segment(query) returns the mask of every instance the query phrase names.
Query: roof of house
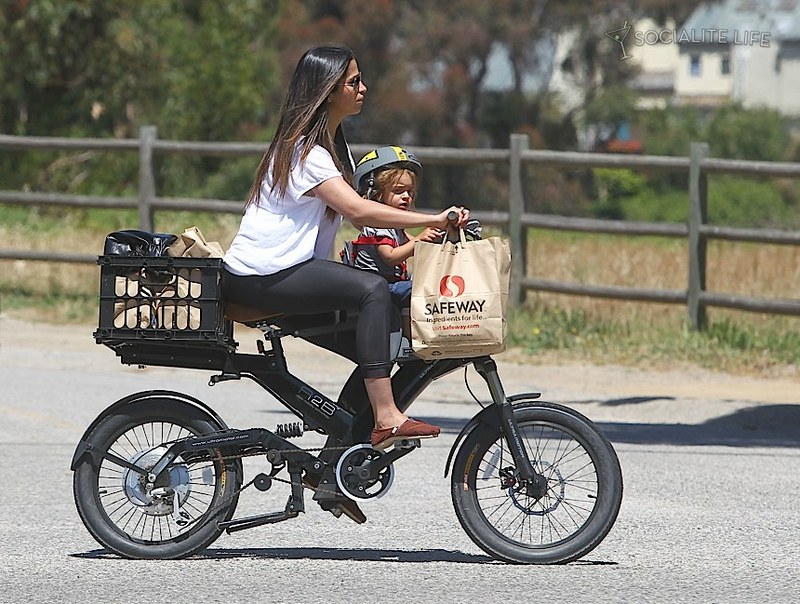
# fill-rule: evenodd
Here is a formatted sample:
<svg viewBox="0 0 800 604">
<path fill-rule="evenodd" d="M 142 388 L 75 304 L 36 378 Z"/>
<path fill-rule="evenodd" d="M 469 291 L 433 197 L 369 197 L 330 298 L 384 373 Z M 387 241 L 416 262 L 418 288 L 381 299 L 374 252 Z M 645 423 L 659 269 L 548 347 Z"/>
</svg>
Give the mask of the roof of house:
<svg viewBox="0 0 800 604">
<path fill-rule="evenodd" d="M 758 31 L 771 33 L 771 38 L 777 40 L 800 40 L 800 0 L 722 0 L 720 1 L 703 3 L 694 11 L 680 29 L 685 31 L 718 30 L 743 30 Z"/>
</svg>

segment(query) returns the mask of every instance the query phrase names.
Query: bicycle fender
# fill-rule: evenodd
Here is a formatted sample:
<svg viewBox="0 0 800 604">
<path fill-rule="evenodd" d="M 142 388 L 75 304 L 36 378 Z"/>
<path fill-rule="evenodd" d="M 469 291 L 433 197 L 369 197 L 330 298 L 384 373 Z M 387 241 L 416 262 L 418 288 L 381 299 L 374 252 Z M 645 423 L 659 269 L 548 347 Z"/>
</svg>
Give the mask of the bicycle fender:
<svg viewBox="0 0 800 604">
<path fill-rule="evenodd" d="M 464 427 L 455 440 L 447 459 L 444 474 L 445 479 L 448 475 L 452 461 L 460 446 L 461 442 L 466 438 L 469 433 L 482 423 L 492 427 L 496 427 L 501 425 L 500 409 L 497 405 L 493 404 L 486 407 L 472 418 Z M 534 392 L 522 393 L 507 397 L 507 401 L 513 405 L 515 409 L 530 404 L 531 401 L 540 397 L 542 393 Z"/>
<path fill-rule="evenodd" d="M 84 432 L 74 454 L 69 468 L 74 471 L 80 462 L 84 455 L 88 454 L 87 438 L 103 419 L 123 407 L 147 398 L 160 397 L 171 398 L 194 406 L 208 414 L 211 420 L 216 423 L 219 430 L 228 429 L 227 425 L 217 412 L 205 403 L 189 395 L 174 391 L 162 390 L 144 391 L 128 395 L 113 403 L 97 416 Z"/>
<path fill-rule="evenodd" d="M 471 419 L 462 429 L 456 438 L 447 458 L 443 476 L 447 479 L 452 461 L 459 448 L 462 441 L 477 427 L 481 424 L 485 424 L 491 427 L 497 427 L 501 424 L 500 410 L 497 405 L 492 404 L 483 409 Z"/>
</svg>

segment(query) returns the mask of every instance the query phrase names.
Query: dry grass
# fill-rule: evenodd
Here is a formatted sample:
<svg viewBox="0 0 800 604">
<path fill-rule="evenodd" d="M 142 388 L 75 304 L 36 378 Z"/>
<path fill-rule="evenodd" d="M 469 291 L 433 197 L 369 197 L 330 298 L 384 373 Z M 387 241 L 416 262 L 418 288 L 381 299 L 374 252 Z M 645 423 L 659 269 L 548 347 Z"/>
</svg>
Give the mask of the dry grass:
<svg viewBox="0 0 800 604">
<path fill-rule="evenodd" d="M 538 324 L 556 332 L 552 344 L 527 348 L 538 358 L 584 358 L 591 361 L 655 366 L 688 362 L 730 371 L 767 374 L 797 374 L 796 359 L 800 359 L 800 350 L 791 350 L 799 340 L 782 337 L 800 332 L 800 318 L 773 316 L 711 308 L 708 312 L 710 321 L 723 324 L 723 330 L 709 341 L 700 341 L 686 331 L 686 309 L 683 305 L 651 304 L 531 292 L 526 296 L 532 314 L 524 313 L 511 324 L 519 334 L 529 334 L 531 342 L 540 337 Z M 542 278 L 579 283 L 684 290 L 687 282 L 687 245 L 681 240 L 558 233 L 531 230 L 527 274 Z M 93 266 L 26 261 L 0 260 L 0 309 L 28 319 L 89 322 L 95 321 L 98 269 Z M 708 244 L 707 285 L 709 291 L 770 298 L 800 298 L 800 247 L 713 242 Z M 101 252 L 105 233 L 65 219 L 58 228 L 41 235 L 0 224 L 1 247 L 93 253 Z M 165 232 L 181 232 L 184 227 L 197 224 L 209 240 L 217 240 L 226 248 L 237 230 L 238 216 L 160 213 L 158 229 Z M 349 225 L 342 229 L 336 246 L 356 233 Z M 564 336 L 574 336 L 579 345 L 562 346 Z M 521 338 L 524 348 L 530 340 Z"/>
<path fill-rule="evenodd" d="M 528 292 L 527 302 L 534 310 L 511 327 L 527 333 L 522 345 L 543 359 L 579 358 L 598 363 L 616 363 L 655 367 L 674 367 L 681 364 L 698 365 L 717 370 L 766 376 L 800 377 L 800 317 L 780 316 L 716 308 L 707 309 L 710 329 L 700 335 L 687 329 L 687 308 L 683 305 L 642 303 L 537 292 Z M 688 278 L 688 249 L 685 241 L 657 238 L 638 238 L 534 231 L 529 241 L 528 273 L 541 278 L 590 284 L 686 290 Z M 707 259 L 707 290 L 715 292 L 767 298 L 800 298 L 800 251 L 799 247 L 713 241 L 709 243 Z"/>
<path fill-rule="evenodd" d="M 688 249 L 685 241 L 666 239 L 562 234 L 535 231 L 528 241 L 528 274 L 541 278 L 585 284 L 680 290 L 686 290 L 688 279 Z M 767 298 L 800 298 L 800 247 L 712 241 L 708 245 L 707 264 L 707 291 Z M 556 305 L 564 309 L 581 310 L 599 319 L 616 321 L 675 322 L 685 319 L 686 309 L 681 305 L 641 303 L 531 292 L 527 299 L 546 305 Z M 742 316 L 741 312 L 710 309 L 719 316 Z M 749 315 L 751 320 L 758 315 Z"/>
<path fill-rule="evenodd" d="M 625 286 L 685 290 L 688 277 L 686 242 L 678 240 L 583 235 L 532 231 L 528 247 L 528 275 L 549 279 L 587 284 Z M 800 247 L 711 241 L 709 245 L 707 268 L 707 289 L 711 291 L 771 298 L 800 298 Z M 97 269 L 92 266 L 17 260 L 0 260 L 3 291 L 18 290 L 41 296 L 69 294 L 92 296 L 97 292 Z M 602 320 L 639 319 L 646 321 L 672 321 L 685 315 L 684 306 L 613 301 L 594 298 L 530 292 L 528 300 L 572 310 L 580 310 Z M 48 250 L 93 254 L 101 252 L 105 233 L 83 229 L 78 225 L 65 224 L 63 229 L 38 237 L 0 223 L 0 240 L 5 248 Z M 226 248 L 235 234 L 238 224 L 238 216 L 216 215 L 215 219 L 200 225 L 207 239 L 219 241 Z M 178 232 L 198 221 L 190 216 L 177 213 L 163 213 L 159 218 L 159 231 Z M 337 245 L 356 234 L 350 226 L 341 230 Z"/>
</svg>

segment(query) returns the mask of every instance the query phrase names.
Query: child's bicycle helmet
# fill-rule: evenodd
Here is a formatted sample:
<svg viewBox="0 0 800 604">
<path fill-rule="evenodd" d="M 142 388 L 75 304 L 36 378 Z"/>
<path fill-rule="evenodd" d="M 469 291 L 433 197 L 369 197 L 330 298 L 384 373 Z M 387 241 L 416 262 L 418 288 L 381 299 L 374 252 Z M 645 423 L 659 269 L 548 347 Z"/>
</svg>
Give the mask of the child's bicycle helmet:
<svg viewBox="0 0 800 604">
<path fill-rule="evenodd" d="M 411 170 L 419 178 L 422 174 L 422 166 L 418 159 L 413 154 L 398 146 L 384 146 L 369 152 L 361 158 L 357 164 L 353 177 L 354 188 L 363 196 L 369 196 L 368 194 L 375 184 L 375 175 L 378 171 L 391 167 L 399 167 Z"/>
</svg>

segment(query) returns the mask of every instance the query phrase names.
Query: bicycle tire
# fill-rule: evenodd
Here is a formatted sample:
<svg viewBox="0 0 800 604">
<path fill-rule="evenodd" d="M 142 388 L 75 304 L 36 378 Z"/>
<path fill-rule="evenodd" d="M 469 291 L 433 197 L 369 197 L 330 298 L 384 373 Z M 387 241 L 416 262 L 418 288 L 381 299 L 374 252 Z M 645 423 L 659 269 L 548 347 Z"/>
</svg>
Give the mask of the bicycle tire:
<svg viewBox="0 0 800 604">
<path fill-rule="evenodd" d="M 540 500 L 528 497 L 521 482 L 515 482 L 513 460 L 499 428 L 479 423 L 466 437 L 455 458 L 451 482 L 453 505 L 461 526 L 477 546 L 496 559 L 512 563 L 537 564 L 561 564 L 581 558 L 602 542 L 615 522 L 621 505 L 623 489 L 622 474 L 617 455 L 609 441 L 586 417 L 566 407 L 537 401 L 514 404 L 514 414 L 534 469 L 548 478 L 548 491 Z"/>
<path fill-rule="evenodd" d="M 148 559 L 175 559 L 190 556 L 208 547 L 222 532 L 217 523 L 230 519 L 235 511 L 242 480 L 242 465 L 239 459 L 223 460 L 221 451 L 217 449 L 203 459 L 186 461 L 178 457 L 170 467 L 168 488 L 174 488 L 172 496 L 153 497 L 144 491 L 142 476 L 105 458 L 85 457 L 74 470 L 73 494 L 79 516 L 89 532 L 100 545 L 125 558 Z M 204 411 L 179 400 L 163 397 L 150 397 L 124 406 L 101 420 L 85 439 L 98 451 L 112 453 L 132 462 L 151 467 L 165 449 L 165 443 L 196 435 L 208 434 L 220 430 L 216 421 Z M 183 525 L 174 516 L 174 497 L 179 501 Z"/>
</svg>

